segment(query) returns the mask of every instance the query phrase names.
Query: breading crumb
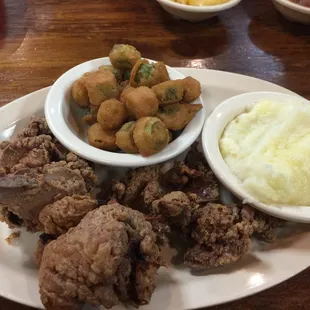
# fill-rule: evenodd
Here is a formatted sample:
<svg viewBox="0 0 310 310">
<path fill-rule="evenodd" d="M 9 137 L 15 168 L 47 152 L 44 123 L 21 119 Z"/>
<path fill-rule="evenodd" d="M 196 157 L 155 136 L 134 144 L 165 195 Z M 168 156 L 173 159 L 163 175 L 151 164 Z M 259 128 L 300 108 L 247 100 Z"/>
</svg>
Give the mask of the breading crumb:
<svg viewBox="0 0 310 310">
<path fill-rule="evenodd" d="M 21 233 L 20 231 L 16 231 L 18 232 L 13 232 L 4 240 L 6 241 L 8 245 L 13 245 L 14 241 L 18 238 L 20 237 Z"/>
</svg>

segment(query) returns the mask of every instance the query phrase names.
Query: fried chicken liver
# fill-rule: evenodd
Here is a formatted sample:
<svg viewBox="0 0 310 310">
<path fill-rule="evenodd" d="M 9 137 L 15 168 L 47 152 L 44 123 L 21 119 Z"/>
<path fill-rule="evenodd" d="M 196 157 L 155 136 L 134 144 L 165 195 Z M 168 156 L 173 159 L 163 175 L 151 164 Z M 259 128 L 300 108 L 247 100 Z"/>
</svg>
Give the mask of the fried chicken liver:
<svg viewBox="0 0 310 310">
<path fill-rule="evenodd" d="M 138 203 L 142 202 L 144 205 L 149 207 L 154 201 L 173 191 L 181 191 L 192 197 L 191 199 L 195 199 L 199 203 L 215 202 L 219 200 L 219 183 L 214 174 L 201 154 L 197 149 L 197 145 L 194 145 L 183 162 L 177 162 L 174 167 L 167 171 L 163 171 L 162 167 L 159 165 L 133 169 L 128 172 L 123 180 L 118 180 L 114 182 L 112 190 L 114 199 L 126 205 L 136 208 Z M 151 213 L 151 207 L 147 210 Z M 147 207 L 142 209 L 146 211 Z"/>
<path fill-rule="evenodd" d="M 97 201 L 88 196 L 78 195 L 71 196 L 66 196 L 59 200 L 51 204 L 44 206 L 39 215 L 39 228 L 47 234 L 54 235 L 60 235 L 68 231 L 72 227 L 76 226 L 87 213 L 93 210 L 97 207 Z"/>
<path fill-rule="evenodd" d="M 191 268 L 195 270 L 219 267 L 236 261 L 249 252 L 252 242 L 251 238 L 256 235 L 261 239 L 268 242 L 275 241 L 275 228 L 282 224 L 283 222 L 257 211 L 246 205 L 224 205 L 217 203 L 208 203 L 202 206 L 191 200 L 183 192 L 177 191 L 165 195 L 161 199 L 154 201 L 152 205 L 154 213 L 161 216 L 172 228 L 177 229 L 184 234 L 184 236 L 193 246 L 188 248 L 184 257 L 184 263 Z"/>
<path fill-rule="evenodd" d="M 44 119 L 34 119 L 24 131 L 14 140 L 2 142 L 0 148 L 0 220 L 6 222 L 10 228 L 22 226 L 33 232 L 49 226 L 46 222 L 40 223 L 40 212 L 45 208 L 44 216 L 54 220 L 54 226 L 63 223 L 52 230 L 61 233 L 71 225 L 76 225 L 90 209 L 88 204 L 77 204 L 78 214 L 72 221 L 72 212 L 75 204 L 71 204 L 72 208 L 68 208 L 67 202 L 74 195 L 79 195 L 86 201 L 90 200 L 90 193 L 96 184 L 97 180 L 93 170 L 86 161 L 64 149 L 51 133 Z M 56 201 L 59 214 L 55 214 L 55 205 Z M 52 204 L 54 207 L 44 208 Z M 51 233 L 50 229 L 46 233 Z"/>
<path fill-rule="evenodd" d="M 220 204 L 219 183 L 203 156 L 194 145 L 183 162 L 176 163 L 174 167 L 164 173 L 157 165 L 156 170 L 152 167 L 142 168 L 131 170 L 123 180 L 116 182 L 113 189 L 115 198 L 135 209 L 141 210 L 147 214 L 160 240 L 166 243 L 168 234 L 173 231 L 187 240 L 190 245 L 187 249 L 184 258 L 185 264 L 194 269 L 204 269 L 217 267 L 237 261 L 250 250 L 253 235 L 269 242 L 275 240 L 275 229 L 282 222 L 253 209 L 246 205 L 224 205 Z M 178 245 L 170 243 L 173 247 Z M 125 200 L 124 197 L 131 197 Z"/>
<path fill-rule="evenodd" d="M 118 204 L 114 203 L 89 212 L 79 224 L 55 240 L 46 245 L 41 262 L 39 276 L 41 299 L 47 310 L 55 309 L 60 310 L 68 309 L 73 310 L 81 309 L 85 303 L 96 305 L 102 305 L 106 308 L 110 308 L 119 303 L 132 303 L 139 305 L 148 303 L 155 288 L 155 279 L 156 273 L 161 264 L 161 259 L 159 249 L 156 244 L 156 236 L 150 223 L 145 220 L 143 214 Z"/>
<path fill-rule="evenodd" d="M 184 258 L 185 264 L 194 269 L 202 269 L 222 266 L 239 260 L 242 256 L 248 252 L 251 246 L 251 237 L 254 232 L 253 218 L 254 212 L 248 208 L 240 208 L 236 206 L 226 206 L 218 204 L 210 203 L 204 207 L 195 210 L 192 216 L 192 221 L 191 236 L 196 245 L 192 248 L 188 249 Z"/>
</svg>

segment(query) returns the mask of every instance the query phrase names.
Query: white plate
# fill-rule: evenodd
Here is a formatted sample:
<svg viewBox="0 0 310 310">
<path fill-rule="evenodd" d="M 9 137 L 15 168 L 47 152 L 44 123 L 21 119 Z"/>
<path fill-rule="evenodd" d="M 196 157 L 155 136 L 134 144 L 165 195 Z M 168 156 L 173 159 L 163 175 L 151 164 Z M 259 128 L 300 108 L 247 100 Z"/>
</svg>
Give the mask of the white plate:
<svg viewBox="0 0 310 310">
<path fill-rule="evenodd" d="M 202 135 L 202 143 L 205 155 L 211 168 L 216 175 L 227 188 L 242 200 L 251 204 L 258 209 L 273 216 L 287 220 L 305 223 L 310 223 L 310 206 L 275 205 L 268 205 L 259 201 L 252 196 L 243 188 L 242 183 L 232 172 L 224 160 L 219 148 L 219 141 L 226 126 L 231 121 L 237 116 L 244 112 L 246 108 L 251 106 L 263 100 L 267 100 L 279 102 L 283 104 L 287 102 L 300 102 L 309 105 L 309 101 L 299 96 L 294 96 L 277 92 L 249 92 L 249 93 L 238 95 L 228 99 L 220 104 L 211 114 L 205 123 Z M 211 136 L 208 135 L 211 129 L 215 133 Z"/>
<path fill-rule="evenodd" d="M 94 71 L 103 65 L 111 65 L 110 61 L 108 57 L 104 57 L 88 61 L 78 65 L 67 71 L 62 76 L 58 78 L 51 88 L 46 98 L 45 105 L 45 116 L 50 129 L 59 141 L 67 148 L 78 155 L 88 160 L 99 164 L 120 167 L 138 167 L 152 165 L 164 162 L 175 157 L 185 151 L 200 135 L 205 119 L 205 104 L 201 97 L 194 101 L 193 104 L 202 104 L 203 108 L 197 113 L 193 119 L 184 129 L 177 138 L 170 143 L 160 152 L 148 157 L 144 157 L 139 154 L 129 154 L 105 151 L 94 147 L 89 144 L 86 132 L 87 128 L 81 120 L 83 111 L 72 101 L 71 91 L 72 85 L 77 79 L 87 72 Z M 185 78 L 181 73 L 167 65 L 167 69 L 171 80 L 182 79 Z M 152 63 L 154 60 L 148 60 Z"/>
<path fill-rule="evenodd" d="M 277 284 L 297 274 L 309 266 L 310 245 L 310 233 L 304 231 L 305 226 L 300 225 L 296 228 L 299 232 L 287 237 L 282 238 L 274 245 L 263 245 L 255 244 L 253 252 L 237 263 L 229 266 L 211 271 L 204 276 L 196 276 L 191 274 L 188 269 L 181 268 L 160 269 L 157 286 L 150 305 L 141 307 L 142 310 L 153 310 L 190 309 L 220 304 L 254 294 Z M 5 297 L 30 306 L 42 308 L 38 292 L 37 271 L 33 262 L 32 257 L 37 237 L 23 232 L 19 246 L 8 246 L 4 240 L 11 232 L 5 224 L 0 224 L 0 280 L 0 294 Z M 274 91 L 290 93 L 286 90 L 270 83 L 244 76 L 223 72 L 209 70 L 179 69 L 185 75 L 190 75 L 201 81 L 203 85 L 203 95 L 208 106 L 207 114 L 222 101 L 234 95 L 250 91 Z M 1 109 L 0 139 L 9 137 L 14 131 L 15 127 L 14 123 L 21 118 L 42 112 L 45 97 L 48 91 L 46 88 L 19 99 Z M 125 309 L 117 306 L 114 310 Z"/>
</svg>

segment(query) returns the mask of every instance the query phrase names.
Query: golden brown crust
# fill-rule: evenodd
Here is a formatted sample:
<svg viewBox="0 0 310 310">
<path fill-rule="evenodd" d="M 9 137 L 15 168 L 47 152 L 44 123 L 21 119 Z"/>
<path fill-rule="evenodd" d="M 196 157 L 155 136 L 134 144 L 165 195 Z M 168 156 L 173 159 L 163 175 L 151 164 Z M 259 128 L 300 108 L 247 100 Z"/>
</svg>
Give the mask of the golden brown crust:
<svg viewBox="0 0 310 310">
<path fill-rule="evenodd" d="M 113 98 L 117 98 L 119 95 L 119 87 L 116 79 L 113 73 L 109 71 L 96 71 L 88 74 L 85 80 L 85 84 L 91 104 L 97 106 L 98 106 L 104 101 Z"/>
<path fill-rule="evenodd" d="M 164 62 L 158 62 L 154 64 L 157 73 L 156 77 L 158 82 L 155 82 L 157 83 L 153 85 L 155 85 L 159 83 L 164 82 L 170 80 L 169 74 L 167 70 L 167 68 Z"/>
<path fill-rule="evenodd" d="M 133 136 L 133 132 L 135 127 L 136 122 L 132 121 L 131 122 L 125 123 L 121 128 L 116 134 L 116 144 L 119 148 L 125 152 L 130 154 L 134 154 L 139 153 L 139 151 L 134 142 Z"/>
<path fill-rule="evenodd" d="M 132 70 L 131 72 L 130 79 L 130 84 L 132 87 L 136 87 L 143 86 L 151 87 L 160 83 L 170 80 L 170 79 L 166 66 L 163 62 L 159 62 L 150 64 L 147 60 L 143 59 L 144 60 L 139 61 Z M 145 66 L 142 68 L 143 65 L 147 65 Z M 143 73 L 142 71 L 143 68 Z"/>
<path fill-rule="evenodd" d="M 135 87 L 141 86 L 139 85 L 137 85 L 139 84 L 135 82 L 135 78 L 137 73 L 139 69 L 142 64 L 149 64 L 149 61 L 145 59 L 140 59 L 142 60 L 137 61 L 133 68 L 132 68 L 129 81 L 130 82 L 130 86 Z"/>
<path fill-rule="evenodd" d="M 111 150 L 115 150 L 117 149 L 116 142 L 115 132 L 111 131 L 103 130 L 100 124 L 98 123 L 94 123 L 88 130 L 88 138 L 89 144 L 97 148 L 110 151 Z"/>
<path fill-rule="evenodd" d="M 143 117 L 138 120 L 134 129 L 133 136 L 135 144 L 139 150 L 140 154 L 143 156 L 150 156 L 159 152 L 165 148 L 168 145 L 170 138 L 169 132 L 167 128 L 161 120 L 155 117 Z"/>
<path fill-rule="evenodd" d="M 130 114 L 134 115 L 136 119 L 137 119 L 148 116 L 154 116 L 158 110 L 159 104 L 155 94 L 154 93 L 150 88 L 143 86 L 141 86 L 128 93 L 127 92 L 126 101 L 126 106 Z"/>
<path fill-rule="evenodd" d="M 156 85 L 152 87 L 152 91 L 155 93 L 157 98 L 159 102 L 159 104 L 169 104 L 178 102 L 182 100 L 183 99 L 184 89 L 183 84 L 183 80 L 169 80 L 171 81 L 166 81 Z"/>
<path fill-rule="evenodd" d="M 122 126 L 128 117 L 128 113 L 125 104 L 121 102 L 116 99 L 110 99 L 101 103 L 100 107 L 97 114 L 97 120 L 100 125 L 104 131 L 105 130 L 110 131 L 117 130 Z"/>
<path fill-rule="evenodd" d="M 156 116 L 165 124 L 168 129 L 175 131 L 181 130 L 185 128 L 191 121 L 195 116 L 198 111 L 202 109 L 202 104 L 191 104 L 183 103 L 185 104 L 176 103 L 174 104 L 166 105 L 162 106 L 160 110 L 158 111 Z"/>
<path fill-rule="evenodd" d="M 75 81 L 72 87 L 72 96 L 75 102 L 82 108 L 87 108 L 90 104 L 88 93 L 85 85 L 86 77 L 87 76 L 82 76 L 82 77 Z"/>
<path fill-rule="evenodd" d="M 118 83 L 120 83 L 122 80 L 122 71 L 120 69 L 116 68 L 111 65 L 103 65 L 98 68 L 99 71 L 108 71 L 112 73 L 115 77 Z"/>
<path fill-rule="evenodd" d="M 198 99 L 201 94 L 201 87 L 200 82 L 195 79 L 191 77 L 185 77 L 187 78 L 183 79 L 184 93 L 184 102 L 191 102 L 197 99 Z"/>
<path fill-rule="evenodd" d="M 120 101 L 124 103 L 126 103 L 126 98 L 128 94 L 134 90 L 135 90 L 135 88 L 130 86 L 131 85 L 127 85 L 122 92 L 120 96 Z"/>
<path fill-rule="evenodd" d="M 116 44 L 112 49 L 109 55 L 110 61 L 112 65 L 116 68 L 121 69 L 131 69 L 141 57 L 141 53 L 133 46 L 124 44 Z"/>
</svg>

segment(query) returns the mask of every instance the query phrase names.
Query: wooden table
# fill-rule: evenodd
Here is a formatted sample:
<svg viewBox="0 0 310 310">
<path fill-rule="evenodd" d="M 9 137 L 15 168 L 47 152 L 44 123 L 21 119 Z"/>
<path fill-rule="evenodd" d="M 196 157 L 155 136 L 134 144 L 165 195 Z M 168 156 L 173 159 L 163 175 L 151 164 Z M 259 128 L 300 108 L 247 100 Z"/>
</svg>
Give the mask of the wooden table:
<svg viewBox="0 0 310 310">
<path fill-rule="evenodd" d="M 0 106 L 28 93 L 52 84 L 60 75 L 73 66 L 90 59 L 105 56 L 114 44 L 120 42 L 129 43 L 137 47 L 145 57 L 161 60 L 172 66 L 179 66 L 214 69 L 241 73 L 268 80 L 288 88 L 310 99 L 310 27 L 293 24 L 287 21 L 276 12 L 269 0 L 244 0 L 242 4 L 214 19 L 202 23 L 194 24 L 175 20 L 160 9 L 155 0 L 119 0 L 109 1 L 89 0 L 85 1 L 77 0 L 30 0 L 26 1 L 16 0 L 0 0 Z M 310 269 L 283 284 L 251 297 L 212 309 L 310 309 Z M 0 298 L 0 310 L 25 310 L 30 308 Z"/>
</svg>

